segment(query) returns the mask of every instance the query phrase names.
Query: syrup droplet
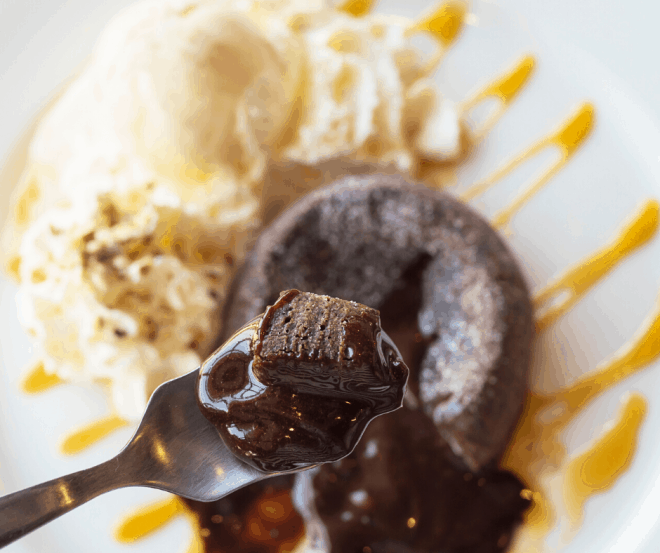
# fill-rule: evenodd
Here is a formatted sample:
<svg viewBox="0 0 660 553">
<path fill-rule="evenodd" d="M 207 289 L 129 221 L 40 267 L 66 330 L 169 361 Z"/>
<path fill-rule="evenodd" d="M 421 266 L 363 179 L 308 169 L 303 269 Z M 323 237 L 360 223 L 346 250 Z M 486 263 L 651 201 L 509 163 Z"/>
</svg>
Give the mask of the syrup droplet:
<svg viewBox="0 0 660 553">
<path fill-rule="evenodd" d="M 116 531 L 115 536 L 118 541 L 122 543 L 129 543 L 142 538 L 156 531 L 162 527 L 183 511 L 184 507 L 179 498 L 173 496 L 164 500 L 149 504 L 139 508 L 133 513 L 129 515 L 121 522 Z"/>
<path fill-rule="evenodd" d="M 438 40 L 445 48 L 454 42 L 462 29 L 467 9 L 466 3 L 453 1 L 444 3 L 435 11 L 428 16 L 413 24 L 408 31 L 408 35 L 414 32 L 428 32 Z"/>
<path fill-rule="evenodd" d="M 117 415 L 112 415 L 89 424 L 65 437 L 60 447 L 61 452 L 68 455 L 78 454 L 109 435 L 116 430 L 129 425 L 128 421 Z"/>
<path fill-rule="evenodd" d="M 373 0 L 348 0 L 337 8 L 339 11 L 343 11 L 355 17 L 360 17 L 370 12 L 373 6 L 374 2 Z"/>
<path fill-rule="evenodd" d="M 628 468 L 632 460 L 637 444 L 639 432 L 645 417 L 647 405 L 646 401 L 640 394 L 630 394 L 625 400 L 618 417 L 610 426 L 586 451 L 569 462 L 564 483 L 564 494 L 569 512 L 574 520 L 581 519 L 583 506 L 587 499 L 595 494 L 609 489 Z"/>
<path fill-rule="evenodd" d="M 26 393 L 31 394 L 36 394 L 47 390 L 61 383 L 63 381 L 55 374 L 50 374 L 45 371 L 43 362 L 39 361 L 34 366 L 28 373 L 21 384 L 21 390 Z"/>
<path fill-rule="evenodd" d="M 508 104 L 514 99 L 527 82 L 535 66 L 535 60 L 533 56 L 527 55 L 520 60 L 514 69 L 500 78 L 485 89 L 481 96 L 482 97 L 494 96 L 500 99 L 503 103 Z"/>
</svg>

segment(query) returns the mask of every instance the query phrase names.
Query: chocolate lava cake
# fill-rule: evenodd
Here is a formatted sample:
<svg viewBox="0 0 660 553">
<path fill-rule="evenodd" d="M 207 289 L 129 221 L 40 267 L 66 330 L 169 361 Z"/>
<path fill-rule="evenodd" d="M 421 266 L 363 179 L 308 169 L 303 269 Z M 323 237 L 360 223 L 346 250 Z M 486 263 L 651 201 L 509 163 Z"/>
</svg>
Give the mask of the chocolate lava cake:
<svg viewBox="0 0 660 553">
<path fill-rule="evenodd" d="M 475 211 L 450 196 L 410 182 L 400 175 L 378 173 L 346 177 L 307 195 L 275 219 L 263 232 L 234 280 L 224 320 L 228 335 L 277 301 L 281 291 L 293 288 L 359 302 L 380 311 L 383 328 L 394 341 L 411 371 L 404 408 L 372 421 L 351 456 L 298 475 L 295 498 L 314 551 L 369 553 L 491 552 L 505 549 L 529 502 L 519 495 L 524 486 L 516 477 L 496 467 L 520 414 L 527 386 L 533 319 L 529 293 L 514 256 L 499 235 Z M 217 512 L 241 511 L 223 504 L 240 501 L 236 494 L 211 505 L 198 507 L 203 525 Z M 229 543 L 218 539 L 225 530 L 209 529 L 208 551 L 226 549 Z M 260 543 L 261 550 L 239 545 L 237 551 L 279 551 L 278 538 Z M 290 479 L 270 484 L 285 490 Z"/>
</svg>

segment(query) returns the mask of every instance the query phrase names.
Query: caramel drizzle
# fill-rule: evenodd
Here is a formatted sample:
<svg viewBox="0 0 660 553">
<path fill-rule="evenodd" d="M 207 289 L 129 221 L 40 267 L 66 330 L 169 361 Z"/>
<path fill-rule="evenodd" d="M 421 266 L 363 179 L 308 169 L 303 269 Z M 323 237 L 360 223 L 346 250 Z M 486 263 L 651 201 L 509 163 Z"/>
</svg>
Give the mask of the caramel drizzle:
<svg viewBox="0 0 660 553">
<path fill-rule="evenodd" d="M 117 415 L 112 415 L 91 423 L 79 429 L 64 437 L 59 450 L 66 455 L 75 455 L 89 448 L 115 431 L 128 425 L 128 421 Z M 43 361 L 38 361 L 28 373 L 21 384 L 21 389 L 24 393 L 31 394 L 41 393 L 63 382 L 58 375 L 45 372 Z"/>
<path fill-rule="evenodd" d="M 144 538 L 156 532 L 178 517 L 183 516 L 189 520 L 193 527 L 193 537 L 185 553 L 204 553 L 204 545 L 200 533 L 203 529 L 200 529 L 195 516 L 177 495 L 171 497 L 141 506 L 121 521 L 115 531 L 115 539 L 121 543 L 131 543 Z"/>
<path fill-rule="evenodd" d="M 530 147 L 507 162 L 486 179 L 473 185 L 460 195 L 461 199 L 468 201 L 486 192 L 496 183 L 523 163 L 530 159 L 549 147 L 559 148 L 560 158 L 544 171 L 542 175 L 524 190 L 512 201 L 510 205 L 495 215 L 491 223 L 494 227 L 499 228 L 507 226 L 514 215 L 537 193 L 546 185 L 555 174 L 568 162 L 590 134 L 593 127 L 595 108 L 591 103 L 584 103 L 560 128 L 538 141 Z"/>
<path fill-rule="evenodd" d="M 510 105 L 527 83 L 532 73 L 536 63 L 533 56 L 525 56 L 512 68 L 482 88 L 469 99 L 462 102 L 457 108 L 467 120 L 470 111 L 474 110 L 480 104 L 491 98 L 498 100 L 498 105 L 494 107 L 478 129 L 471 129 L 469 134 L 464 128 L 461 139 L 461 157 L 469 155 L 470 148 L 479 143 L 488 133 L 507 110 Z M 417 178 L 424 180 L 428 186 L 443 188 L 456 179 L 452 163 L 446 164 L 435 164 L 421 161 L 416 174 Z M 429 60 L 424 70 L 429 75 L 441 61 L 446 49 L 441 49 Z M 429 164 L 424 167 L 425 163 Z"/>
<path fill-rule="evenodd" d="M 560 433 L 589 403 L 603 392 L 658 359 L 660 355 L 660 295 L 654 309 L 630 341 L 619 349 L 608 359 L 600 363 L 592 373 L 585 376 L 572 385 L 551 394 L 529 393 L 518 425 L 501 462 L 501 467 L 517 474 L 532 491 L 533 506 L 526 515 L 527 530 L 542 535 L 553 525 L 554 517 L 542 489 L 541 477 L 555 471 L 563 464 L 567 452 L 559 440 Z M 611 485 L 622 471 L 618 471 L 609 481 Z"/>
<path fill-rule="evenodd" d="M 375 2 L 374 0 L 347 0 L 345 3 L 337 7 L 338 10 L 345 12 L 355 17 L 361 17 L 365 15 L 371 11 Z"/>
<path fill-rule="evenodd" d="M 647 200 L 618 233 L 610 243 L 589 256 L 554 279 L 534 296 L 534 304 L 537 311 L 536 327 L 539 332 L 548 327 L 571 308 L 586 292 L 611 271 L 627 256 L 653 238 L 657 234 L 660 205 L 657 200 Z"/>
<path fill-rule="evenodd" d="M 410 36 L 418 32 L 427 33 L 435 39 L 440 47 L 430 58 L 423 69 L 423 74 L 430 74 L 438 67 L 449 47 L 455 42 L 461 31 L 467 14 L 467 4 L 460 1 L 450 1 L 443 4 L 430 14 L 413 23 L 406 31 L 405 36 Z"/>
<path fill-rule="evenodd" d="M 424 32 L 428 33 L 436 39 L 445 48 L 449 47 L 456 39 L 462 29 L 467 10 L 466 3 L 455 1 L 451 1 L 443 4 L 431 14 L 424 17 L 411 25 L 407 32 L 408 35 L 418 32 Z"/>
<path fill-rule="evenodd" d="M 479 129 L 473 133 L 472 139 L 479 142 L 492 128 L 506 111 L 511 103 L 528 82 L 534 70 L 536 61 L 532 55 L 526 55 L 512 69 L 483 88 L 471 98 L 461 103 L 460 110 L 466 115 L 485 100 L 493 98 L 498 100 L 498 105 L 493 109 Z"/>
<path fill-rule="evenodd" d="M 614 353 L 612 357 L 597 367 L 593 375 L 587 375 L 565 390 L 546 397 L 543 402 L 547 405 L 551 403 L 560 404 L 561 409 L 553 413 L 549 421 L 545 421 L 545 426 L 563 428 L 570 420 L 578 412 L 589 402 L 601 393 L 656 360 L 660 354 L 660 297 L 656 302 L 654 310 L 648 317 L 630 341 Z"/>
<path fill-rule="evenodd" d="M 117 528 L 115 532 L 115 536 L 118 541 L 122 543 L 130 543 L 145 537 L 161 528 L 176 517 L 185 512 L 185 507 L 178 497 L 174 496 L 140 507 L 122 521 Z"/>
<path fill-rule="evenodd" d="M 39 360 L 26 375 L 21 384 L 21 389 L 24 393 L 31 394 L 35 394 L 43 392 L 63 382 L 56 374 L 51 374 L 46 372 L 43 362 Z"/>
<path fill-rule="evenodd" d="M 647 401 L 639 394 L 628 394 L 617 418 L 591 446 L 588 450 L 572 459 L 568 464 L 564 484 L 564 494 L 567 508 L 573 520 L 581 520 L 585 501 L 593 495 L 611 488 L 616 481 L 629 466 L 637 446 L 639 431 L 646 415 Z"/>
<path fill-rule="evenodd" d="M 89 424 L 72 433 L 65 437 L 60 447 L 61 452 L 67 455 L 73 455 L 79 453 L 95 444 L 116 430 L 129 425 L 128 421 L 117 415 L 111 415 Z"/>
</svg>

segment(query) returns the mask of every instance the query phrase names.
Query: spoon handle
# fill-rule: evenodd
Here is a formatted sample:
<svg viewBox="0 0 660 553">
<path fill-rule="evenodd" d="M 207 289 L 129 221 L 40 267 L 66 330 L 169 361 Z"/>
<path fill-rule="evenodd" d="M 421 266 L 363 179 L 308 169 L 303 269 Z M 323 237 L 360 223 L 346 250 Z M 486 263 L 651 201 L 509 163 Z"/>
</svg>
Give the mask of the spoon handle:
<svg viewBox="0 0 660 553">
<path fill-rule="evenodd" d="M 115 458 L 97 466 L 51 480 L 0 498 L 0 548 L 7 545 L 56 518 L 108 491 L 131 485 L 125 475 L 120 469 L 119 459 Z"/>
</svg>

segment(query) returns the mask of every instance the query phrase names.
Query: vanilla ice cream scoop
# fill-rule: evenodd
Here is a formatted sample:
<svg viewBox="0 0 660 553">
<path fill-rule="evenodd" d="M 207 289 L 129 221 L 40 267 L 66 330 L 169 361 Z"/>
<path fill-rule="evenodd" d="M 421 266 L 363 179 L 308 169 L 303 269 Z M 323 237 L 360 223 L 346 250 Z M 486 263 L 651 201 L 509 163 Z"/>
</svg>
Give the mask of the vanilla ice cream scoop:
<svg viewBox="0 0 660 553">
<path fill-rule="evenodd" d="M 54 169 L 58 183 L 71 193 L 90 186 L 81 178 L 86 172 L 121 171 L 128 165 L 143 165 L 175 179 L 204 178 L 220 166 L 229 168 L 231 173 L 258 178 L 264 155 L 260 148 L 273 142 L 289 117 L 288 111 L 298 92 L 303 54 L 300 42 L 279 15 L 265 10 L 253 13 L 245 2 L 215 1 L 191 3 L 148 1 L 136 4 L 120 14 L 104 31 L 89 63 L 40 126 L 32 146 L 32 155 L 39 164 Z"/>
</svg>

